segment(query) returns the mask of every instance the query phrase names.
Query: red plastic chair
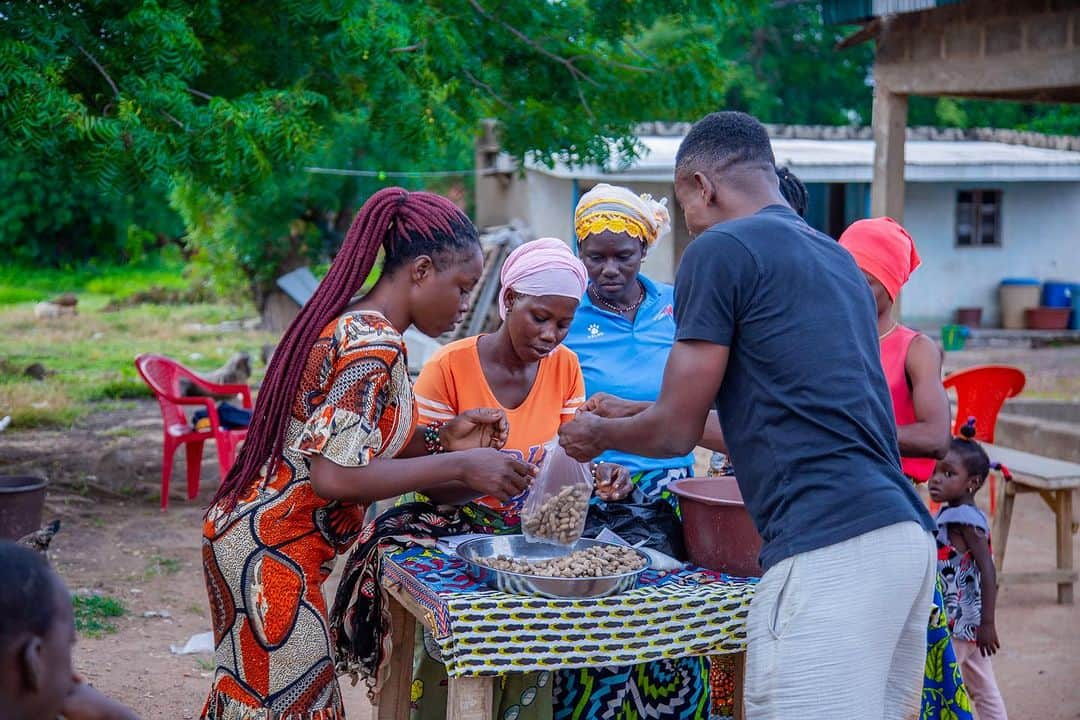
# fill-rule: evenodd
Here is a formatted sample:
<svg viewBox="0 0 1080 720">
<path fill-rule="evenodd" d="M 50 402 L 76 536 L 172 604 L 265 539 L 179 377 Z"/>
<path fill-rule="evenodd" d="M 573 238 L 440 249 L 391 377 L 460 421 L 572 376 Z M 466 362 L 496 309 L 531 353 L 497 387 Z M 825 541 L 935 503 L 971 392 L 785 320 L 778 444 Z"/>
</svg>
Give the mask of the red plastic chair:
<svg viewBox="0 0 1080 720">
<path fill-rule="evenodd" d="M 959 370 L 946 376 L 943 382 L 945 389 L 955 389 L 957 397 L 957 410 L 952 431 L 954 436 L 959 435 L 961 428 L 970 417 L 975 417 L 975 440 L 993 444 L 997 417 L 1006 400 L 1019 394 L 1025 386 L 1026 378 L 1022 371 L 1012 366 L 984 365 Z M 995 476 L 992 472 L 989 477 L 990 507 L 992 516 L 996 511 L 997 497 Z"/>
<path fill-rule="evenodd" d="M 247 429 L 226 429 L 221 427 L 214 397 L 186 397 L 181 395 L 179 384 L 180 378 L 185 378 L 204 390 L 215 395 L 241 395 L 244 408 L 252 408 L 251 392 L 247 384 L 216 384 L 208 382 L 177 362 L 165 356 L 147 353 L 136 357 L 135 364 L 139 374 L 155 393 L 163 415 L 164 453 L 162 472 L 161 511 L 167 510 L 169 485 L 172 471 L 174 453 L 180 445 L 186 445 L 188 500 L 194 499 L 198 493 L 204 441 L 211 440 L 216 442 L 220 474 L 223 481 L 236 457 L 238 444 L 246 437 Z M 207 410 L 211 429 L 204 431 L 195 431 L 183 410 L 183 406 L 201 406 Z"/>
</svg>

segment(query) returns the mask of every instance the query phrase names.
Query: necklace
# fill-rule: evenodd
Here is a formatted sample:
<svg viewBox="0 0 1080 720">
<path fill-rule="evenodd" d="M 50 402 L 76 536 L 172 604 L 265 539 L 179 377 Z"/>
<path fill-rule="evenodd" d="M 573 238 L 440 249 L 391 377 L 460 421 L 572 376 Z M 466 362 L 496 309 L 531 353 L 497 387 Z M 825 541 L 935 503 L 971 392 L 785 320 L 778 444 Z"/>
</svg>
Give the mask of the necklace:
<svg viewBox="0 0 1080 720">
<path fill-rule="evenodd" d="M 890 328 L 882 334 L 879 334 L 879 341 L 884 339 L 887 337 L 897 328 L 898 324 L 897 322 L 894 322 Z"/>
<path fill-rule="evenodd" d="M 619 314 L 624 314 L 632 312 L 638 309 L 644 301 L 646 297 L 646 293 L 644 288 L 639 279 L 637 282 L 640 293 L 639 297 L 634 303 L 624 306 L 608 302 L 598 295 L 594 285 L 589 285 L 588 291 L 594 302 L 602 306 L 609 311 Z"/>
</svg>

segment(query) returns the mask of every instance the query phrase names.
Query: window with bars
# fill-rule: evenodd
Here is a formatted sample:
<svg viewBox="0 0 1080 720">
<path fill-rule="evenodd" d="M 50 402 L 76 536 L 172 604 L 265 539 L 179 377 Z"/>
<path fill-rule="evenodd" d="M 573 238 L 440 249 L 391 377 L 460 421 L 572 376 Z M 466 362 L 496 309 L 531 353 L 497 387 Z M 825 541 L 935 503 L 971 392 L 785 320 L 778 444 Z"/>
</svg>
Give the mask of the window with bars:
<svg viewBox="0 0 1080 720">
<path fill-rule="evenodd" d="M 1000 190 L 961 190 L 957 192 L 956 209 L 956 246 L 961 247 L 1001 247 L 1001 232 L 1000 211 L 1002 194 Z"/>
</svg>

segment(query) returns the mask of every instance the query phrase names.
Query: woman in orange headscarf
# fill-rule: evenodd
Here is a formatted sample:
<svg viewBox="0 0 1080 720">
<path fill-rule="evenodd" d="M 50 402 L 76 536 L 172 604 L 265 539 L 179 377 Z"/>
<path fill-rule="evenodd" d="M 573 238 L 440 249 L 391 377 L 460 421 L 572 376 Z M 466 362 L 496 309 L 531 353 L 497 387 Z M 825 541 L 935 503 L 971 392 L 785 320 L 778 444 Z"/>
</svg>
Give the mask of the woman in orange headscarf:
<svg viewBox="0 0 1080 720">
<path fill-rule="evenodd" d="M 926 482 L 932 474 L 936 460 L 944 457 L 948 450 L 950 439 L 950 407 L 942 381 L 941 354 L 934 342 L 924 335 L 899 323 L 893 316 L 894 304 L 900 289 L 920 263 L 912 238 L 903 227 L 889 217 L 856 221 L 840 236 L 840 243 L 851 253 L 870 284 L 877 306 L 881 360 L 892 398 L 904 473 L 917 483 Z"/>
<path fill-rule="evenodd" d="M 893 403 L 903 471 L 916 483 L 926 482 L 933 472 L 936 458 L 943 458 L 950 447 L 950 407 L 941 379 L 941 353 L 929 338 L 899 323 L 894 317 L 894 304 L 900 289 L 921 263 L 912 238 L 903 227 L 889 217 L 856 221 L 840 236 L 840 244 L 850 252 L 867 279 L 876 301 L 881 360 Z M 971 720 L 971 705 L 962 682 L 950 636 L 939 579 L 934 594 L 935 611 L 930 614 L 927 637 L 927 657 L 919 720 L 938 720 L 946 717 L 958 720 Z"/>
</svg>

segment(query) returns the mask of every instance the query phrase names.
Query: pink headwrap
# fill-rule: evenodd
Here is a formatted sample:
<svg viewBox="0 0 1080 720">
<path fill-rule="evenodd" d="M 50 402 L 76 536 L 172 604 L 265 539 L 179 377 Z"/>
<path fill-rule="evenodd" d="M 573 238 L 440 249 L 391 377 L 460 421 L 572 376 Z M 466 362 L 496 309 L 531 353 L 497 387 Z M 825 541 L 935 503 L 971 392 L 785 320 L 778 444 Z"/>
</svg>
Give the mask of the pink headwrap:
<svg viewBox="0 0 1080 720">
<path fill-rule="evenodd" d="M 885 288 L 891 299 L 895 300 L 901 288 L 921 262 L 910 234 L 896 221 L 887 217 L 858 220 L 847 228 L 839 239 L 839 243 L 851 253 L 860 269 L 876 278 Z"/>
<path fill-rule="evenodd" d="M 555 295 L 580 299 L 586 289 L 587 273 L 583 264 L 572 252 L 566 243 L 556 238 L 543 238 L 525 243 L 510 253 L 503 265 L 500 276 L 501 286 L 499 308 L 501 318 L 505 318 L 507 309 L 507 292 L 512 289 L 519 294 L 538 296 Z"/>
</svg>

